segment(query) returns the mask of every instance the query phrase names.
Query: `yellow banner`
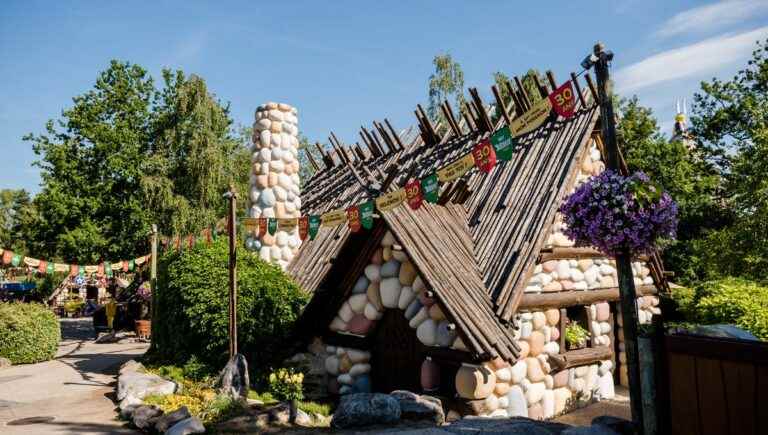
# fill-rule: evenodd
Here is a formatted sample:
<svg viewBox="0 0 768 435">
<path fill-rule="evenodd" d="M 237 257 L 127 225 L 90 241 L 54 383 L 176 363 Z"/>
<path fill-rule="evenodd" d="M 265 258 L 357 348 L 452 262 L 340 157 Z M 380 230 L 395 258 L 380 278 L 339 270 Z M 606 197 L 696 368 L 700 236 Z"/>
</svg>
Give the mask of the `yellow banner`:
<svg viewBox="0 0 768 435">
<path fill-rule="evenodd" d="M 69 264 L 54 263 L 54 272 L 69 272 L 70 268 Z"/>
<path fill-rule="evenodd" d="M 40 264 L 40 260 L 38 259 L 33 258 L 29 257 L 24 257 L 23 261 L 25 265 L 32 267 L 38 267 Z"/>
<path fill-rule="evenodd" d="M 404 202 L 406 198 L 406 194 L 404 189 L 399 189 L 376 198 L 375 202 L 377 209 L 383 212 L 389 211 L 399 206 Z"/>
<path fill-rule="evenodd" d="M 533 105 L 529 110 L 519 117 L 513 120 L 510 126 L 511 131 L 513 136 L 519 136 L 534 130 L 540 126 L 547 118 L 551 112 L 552 106 L 551 101 L 547 98 L 543 98 Z"/>
<path fill-rule="evenodd" d="M 442 182 L 449 182 L 462 176 L 474 166 L 474 159 L 471 153 L 469 153 L 458 160 L 437 171 L 438 179 Z"/>
<path fill-rule="evenodd" d="M 120 262 L 112 263 L 111 265 L 111 269 L 114 270 L 122 270 L 123 266 L 123 262 L 121 260 Z"/>
<path fill-rule="evenodd" d="M 246 233 L 251 234 L 257 235 L 259 230 L 259 219 L 257 218 L 243 218 L 242 222 L 246 230 Z"/>
<path fill-rule="evenodd" d="M 298 223 L 298 218 L 278 218 L 277 221 L 279 231 L 291 232 L 297 227 Z"/>
<path fill-rule="evenodd" d="M 84 267 L 84 271 L 88 274 L 92 274 L 97 272 L 98 270 L 98 266 L 96 265 L 87 265 Z"/>
<path fill-rule="evenodd" d="M 136 258 L 134 262 L 136 265 L 140 265 L 144 263 L 148 260 L 149 256 L 150 255 L 146 255 L 141 257 Z"/>
<path fill-rule="evenodd" d="M 347 219 L 346 210 L 335 210 L 330 212 L 326 213 L 321 216 L 322 226 L 327 227 L 334 227 L 345 223 Z"/>
</svg>

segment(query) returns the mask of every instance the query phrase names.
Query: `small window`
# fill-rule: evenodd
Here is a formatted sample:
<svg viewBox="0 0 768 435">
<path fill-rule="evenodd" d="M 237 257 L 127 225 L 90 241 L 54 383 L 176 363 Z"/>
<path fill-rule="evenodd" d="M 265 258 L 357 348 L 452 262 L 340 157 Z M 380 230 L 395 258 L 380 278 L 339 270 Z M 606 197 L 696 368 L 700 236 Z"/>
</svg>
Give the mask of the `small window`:
<svg viewBox="0 0 768 435">
<path fill-rule="evenodd" d="M 565 338 L 566 349 L 562 349 L 561 352 L 569 350 L 574 350 L 592 346 L 588 308 L 584 306 L 573 306 L 566 309 L 566 319 L 561 318 L 561 333 Z M 578 343 L 573 339 L 580 336 L 584 339 Z"/>
</svg>

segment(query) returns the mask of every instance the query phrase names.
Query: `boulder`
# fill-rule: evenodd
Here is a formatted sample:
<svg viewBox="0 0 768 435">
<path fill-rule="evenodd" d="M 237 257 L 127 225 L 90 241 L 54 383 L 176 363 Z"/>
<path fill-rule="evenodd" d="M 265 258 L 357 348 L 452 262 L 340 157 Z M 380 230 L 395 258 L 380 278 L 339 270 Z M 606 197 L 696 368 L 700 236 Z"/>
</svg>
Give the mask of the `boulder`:
<svg viewBox="0 0 768 435">
<path fill-rule="evenodd" d="M 510 367 L 503 367 L 505 368 L 497 369 L 495 373 L 498 382 L 510 382 L 512 379 L 512 372 Z"/>
<path fill-rule="evenodd" d="M 427 420 L 441 426 L 445 421 L 445 416 L 442 403 L 439 399 L 425 395 L 417 395 L 408 391 L 396 390 L 389 394 L 397 400 L 401 410 L 401 419 L 408 420 Z"/>
<path fill-rule="evenodd" d="M 414 292 L 414 293 L 418 294 L 427 289 L 426 288 L 426 287 L 423 280 L 420 276 L 417 276 L 414 280 L 411 286 Z"/>
<path fill-rule="evenodd" d="M 154 424 L 156 419 L 160 417 L 164 412 L 156 406 L 152 405 L 138 405 L 133 411 L 131 417 L 131 422 L 135 427 L 143 430 L 151 428 Z"/>
<path fill-rule="evenodd" d="M 382 305 L 387 308 L 397 308 L 399 300 L 401 288 L 402 288 L 399 281 L 395 276 L 382 279 L 380 289 Z"/>
<path fill-rule="evenodd" d="M 428 318 L 428 310 L 426 307 L 422 307 L 409 321 L 409 326 L 412 328 L 418 328 L 418 326 Z"/>
<path fill-rule="evenodd" d="M 392 249 L 392 258 L 403 263 L 409 261 L 408 255 L 403 251 L 401 250 Z"/>
<path fill-rule="evenodd" d="M 358 364 L 354 364 L 349 370 L 349 375 L 354 377 L 362 374 L 369 373 L 371 369 L 371 368 L 370 364 L 364 363 L 360 363 Z"/>
<path fill-rule="evenodd" d="M 566 387 L 568 384 L 568 370 L 561 370 L 553 375 L 553 388 L 558 389 L 556 388 Z"/>
<path fill-rule="evenodd" d="M 383 263 L 383 256 L 382 249 L 377 249 L 373 254 L 370 259 L 370 263 L 376 265 L 382 265 Z"/>
<path fill-rule="evenodd" d="M 335 429 L 343 429 L 378 424 L 389 424 L 397 422 L 401 416 L 401 409 L 397 399 L 387 394 L 371 393 L 356 393 L 343 396 L 333 415 L 331 422 L 331 427 Z"/>
<path fill-rule="evenodd" d="M 235 417 L 224 422 L 220 423 L 216 426 L 217 431 L 223 433 L 261 433 L 269 426 L 269 416 L 266 412 L 254 415 L 246 415 Z"/>
<path fill-rule="evenodd" d="M 246 359 L 243 355 L 238 353 L 229 359 L 223 370 L 219 374 L 216 385 L 219 392 L 228 396 L 245 398 L 248 396 L 249 382 L 248 365 Z"/>
<path fill-rule="evenodd" d="M 394 235 L 389 231 L 385 234 L 383 238 L 382 237 L 381 245 L 387 247 L 391 247 L 396 241 Z"/>
<path fill-rule="evenodd" d="M 494 389 L 494 394 L 498 397 L 505 397 L 508 392 L 509 392 L 510 388 L 510 384 L 505 382 L 497 382 Z"/>
<path fill-rule="evenodd" d="M 370 303 L 366 304 L 366 305 L 364 309 L 364 313 L 363 313 L 365 317 L 371 320 L 377 320 L 382 317 L 382 313 L 372 304 Z"/>
<path fill-rule="evenodd" d="M 347 331 L 353 334 L 360 335 L 366 335 L 371 329 L 375 323 L 375 321 L 368 318 L 362 314 L 355 314 L 350 320 L 347 325 Z"/>
<path fill-rule="evenodd" d="M 370 356 L 371 356 L 370 352 L 354 349 L 347 349 L 346 352 L 347 357 L 350 359 L 351 363 L 356 364 L 370 361 Z"/>
<path fill-rule="evenodd" d="M 567 388 L 563 387 L 554 389 L 554 412 L 556 415 L 564 412 L 572 395 L 571 391 Z"/>
<path fill-rule="evenodd" d="M 463 398 L 473 400 L 484 399 L 492 393 L 495 387 L 496 382 L 495 373 L 486 367 L 482 366 L 462 365 L 457 372 L 455 378 L 455 384 L 458 394 Z"/>
<path fill-rule="evenodd" d="M 528 410 L 528 417 L 534 420 L 543 420 L 544 416 L 543 409 L 542 405 L 540 403 L 536 403 L 536 404 L 529 407 Z"/>
<path fill-rule="evenodd" d="M 143 368 L 141 364 L 137 363 L 133 365 L 124 365 L 120 372 L 118 379 L 117 394 L 117 400 L 121 401 L 129 396 L 135 397 L 137 399 L 142 399 L 149 395 L 165 395 L 174 393 L 177 387 L 175 383 L 167 380 L 157 375 L 142 372 Z"/>
<path fill-rule="evenodd" d="M 345 301 L 342 305 L 337 314 L 339 318 L 340 318 L 345 322 L 349 322 L 354 315 L 355 314 L 348 302 L 349 301 Z"/>
<path fill-rule="evenodd" d="M 596 312 L 596 320 L 600 322 L 605 322 L 609 320 L 610 314 L 610 305 L 606 302 L 603 302 L 595 304 Z"/>
<path fill-rule="evenodd" d="M 364 293 L 360 294 L 353 294 L 348 300 L 349 305 L 354 313 L 361 314 L 363 311 L 367 302 L 368 302 L 367 295 Z"/>
<path fill-rule="evenodd" d="M 423 306 L 418 298 L 415 298 L 409 305 L 406 309 L 404 315 L 406 319 L 411 320 L 416 314 L 420 312 Z"/>
<path fill-rule="evenodd" d="M 143 405 L 143 401 L 132 396 L 128 396 L 121 400 L 118 405 L 120 416 L 124 419 L 128 420 L 132 415 L 134 410 L 140 406 Z"/>
<path fill-rule="evenodd" d="M 436 344 L 442 347 L 449 347 L 453 343 L 457 336 L 456 329 L 446 320 L 442 320 L 438 325 L 437 329 L 437 333 Z"/>
<path fill-rule="evenodd" d="M 441 373 L 440 366 L 429 358 L 423 361 L 420 370 L 420 382 L 421 386 L 424 391 L 433 391 L 439 388 L 440 384 L 440 377 Z"/>
<path fill-rule="evenodd" d="M 546 315 L 543 313 L 545 312 L 537 311 L 533 313 L 532 321 L 533 329 L 536 330 L 540 330 L 546 323 Z"/>
<path fill-rule="evenodd" d="M 600 399 L 610 399 L 614 398 L 615 394 L 614 381 L 612 373 L 609 372 L 599 377 L 598 381 L 597 392 Z"/>
<path fill-rule="evenodd" d="M 438 322 L 445 319 L 445 316 L 442 310 L 439 305 L 435 304 L 429 308 L 429 317 Z"/>
<path fill-rule="evenodd" d="M 167 431 L 170 427 L 174 426 L 177 422 L 191 417 L 188 408 L 185 406 L 183 406 L 178 409 L 170 413 L 165 414 L 156 419 L 154 426 L 157 431 L 162 433 Z"/>
<path fill-rule="evenodd" d="M 545 419 L 548 419 L 554 416 L 555 412 L 555 404 L 554 393 L 551 389 L 544 390 L 542 401 L 542 405 Z"/>
<path fill-rule="evenodd" d="M 545 384 L 542 382 L 534 382 L 536 383 L 531 383 L 525 393 L 526 399 L 528 404 L 531 405 L 535 404 L 542 400 L 544 394 L 547 390 Z"/>
<path fill-rule="evenodd" d="M 364 268 L 364 273 L 367 279 L 371 282 L 379 282 L 381 279 L 381 266 L 374 264 L 370 264 Z"/>
<path fill-rule="evenodd" d="M 520 350 L 519 359 L 523 359 L 527 357 L 530 353 L 530 346 L 527 341 L 519 341 L 518 344 L 520 348 Z"/>
<path fill-rule="evenodd" d="M 417 272 L 413 264 L 409 261 L 403 263 L 400 267 L 399 274 L 398 276 L 401 284 L 405 286 L 411 286 L 417 276 Z"/>
<path fill-rule="evenodd" d="M 196 417 L 192 417 L 180 421 L 172 426 L 164 435 L 181 435 L 196 434 L 205 433 L 205 428 L 201 420 Z"/>
</svg>

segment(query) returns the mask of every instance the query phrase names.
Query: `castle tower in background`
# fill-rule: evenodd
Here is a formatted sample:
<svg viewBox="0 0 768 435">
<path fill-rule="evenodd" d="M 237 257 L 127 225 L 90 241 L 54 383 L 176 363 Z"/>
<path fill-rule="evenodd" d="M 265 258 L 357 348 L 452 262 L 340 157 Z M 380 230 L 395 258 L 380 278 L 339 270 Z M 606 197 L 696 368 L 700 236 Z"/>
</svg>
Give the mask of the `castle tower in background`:
<svg viewBox="0 0 768 435">
<path fill-rule="evenodd" d="M 682 105 L 680 99 L 676 103 L 676 111 L 674 129 L 672 139 L 674 141 L 681 141 L 689 150 L 693 150 L 695 147 L 695 143 L 692 136 L 688 131 L 687 126 L 687 107 L 686 100 L 682 99 Z"/>
<path fill-rule="evenodd" d="M 250 179 L 249 216 L 253 218 L 289 218 L 300 217 L 301 208 L 298 151 L 298 127 L 297 110 L 286 104 L 270 102 L 256 108 L 253 130 L 252 171 Z M 298 233 L 298 227 L 289 232 L 279 230 L 273 235 L 267 234 L 260 240 L 249 239 L 246 243 L 250 249 L 258 250 L 261 258 L 279 265 L 284 269 L 295 255 L 301 242 Z"/>
</svg>

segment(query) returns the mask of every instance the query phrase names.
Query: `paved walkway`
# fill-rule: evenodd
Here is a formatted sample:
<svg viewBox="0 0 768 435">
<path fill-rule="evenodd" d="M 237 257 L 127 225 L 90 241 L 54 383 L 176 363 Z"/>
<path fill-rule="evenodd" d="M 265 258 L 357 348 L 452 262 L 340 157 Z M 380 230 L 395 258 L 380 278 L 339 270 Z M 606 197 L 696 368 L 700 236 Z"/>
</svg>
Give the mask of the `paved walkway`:
<svg viewBox="0 0 768 435">
<path fill-rule="evenodd" d="M 126 428 L 121 421 L 116 420 L 115 404 L 112 400 L 117 370 L 122 363 L 143 354 L 149 346 L 145 343 L 95 344 L 91 319 L 61 319 L 62 339 L 56 359 L 36 364 L 15 366 L 0 371 L 0 434 L 15 434 L 132 434 L 137 433 Z M 35 417 L 48 422 L 22 425 L 13 424 L 14 421 Z"/>
</svg>

